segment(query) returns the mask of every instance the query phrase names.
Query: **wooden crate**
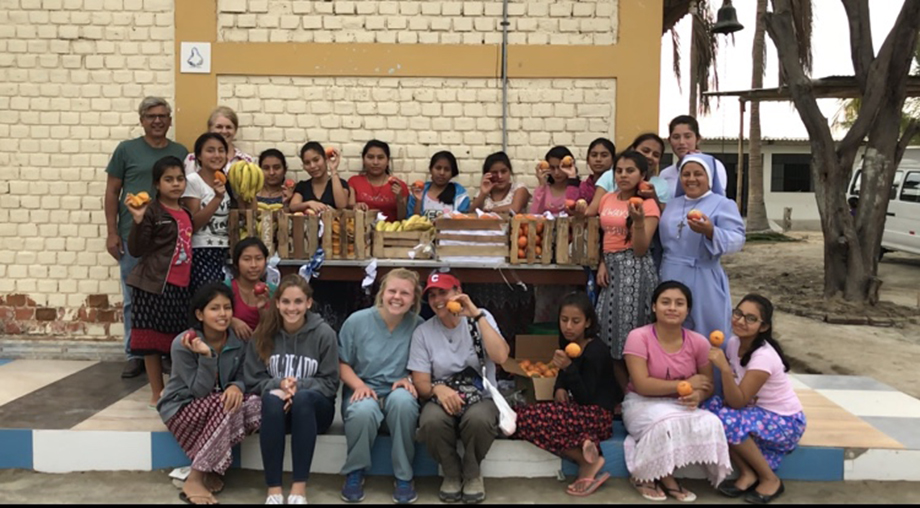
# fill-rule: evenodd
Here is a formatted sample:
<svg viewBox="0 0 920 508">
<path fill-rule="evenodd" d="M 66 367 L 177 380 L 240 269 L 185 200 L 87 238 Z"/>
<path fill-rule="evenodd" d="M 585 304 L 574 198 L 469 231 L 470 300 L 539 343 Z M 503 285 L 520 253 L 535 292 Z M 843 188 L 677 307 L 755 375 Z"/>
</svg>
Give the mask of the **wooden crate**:
<svg viewBox="0 0 920 508">
<path fill-rule="evenodd" d="M 579 265 L 593 267 L 597 267 L 600 257 L 600 243 L 601 239 L 599 217 L 558 217 L 556 221 L 556 240 L 555 253 L 556 263 L 562 265 Z"/>
<path fill-rule="evenodd" d="M 371 258 L 372 225 L 378 211 L 374 210 L 362 211 L 329 209 L 321 215 L 324 231 L 322 239 L 322 245 L 326 259 L 345 260 L 362 260 Z M 347 227 L 350 222 L 353 226 Z"/>
<path fill-rule="evenodd" d="M 269 258 L 273 255 L 278 246 L 277 235 L 282 218 L 283 212 L 279 210 L 275 211 L 257 210 L 248 209 L 244 210 L 231 209 L 229 213 L 228 224 L 229 246 L 231 253 L 239 241 L 248 237 L 259 237 L 269 250 Z"/>
<path fill-rule="evenodd" d="M 279 225 L 277 233 L 278 248 L 279 256 L 283 259 L 291 259 L 302 260 L 311 259 L 321 244 L 319 233 L 320 218 L 315 215 L 305 215 L 283 214 L 279 217 Z"/>
<path fill-rule="evenodd" d="M 373 231 L 372 253 L 375 258 L 390 259 L 433 259 L 433 251 L 434 229 L 422 231 L 405 231 L 395 232 Z M 425 245 L 431 247 L 427 249 L 422 248 L 414 249 L 420 245 Z M 414 257 L 410 257 L 409 252 L 414 250 Z"/>
<path fill-rule="evenodd" d="M 445 257 L 500 257 L 507 258 L 509 254 L 507 229 L 508 221 L 501 219 L 481 219 L 440 217 L 435 222 L 436 254 L 438 259 Z M 482 244 L 481 246 L 473 245 L 454 246 L 441 244 L 445 241 L 459 241 Z M 479 231 L 483 232 L 502 231 L 504 235 L 484 234 L 474 234 Z M 488 245 L 500 243 L 503 245 Z"/>
<path fill-rule="evenodd" d="M 555 221 L 544 218 L 535 219 L 524 217 L 514 217 L 511 222 L 510 231 L 510 264 L 551 264 L 553 256 L 554 232 Z M 519 250 L 521 249 L 518 243 L 522 230 L 526 230 L 527 244 L 523 249 L 526 256 L 521 257 Z M 537 233 L 538 227 L 542 227 L 542 233 Z M 537 254 L 538 245 L 541 252 Z M 540 236 L 540 242 L 535 240 Z"/>
</svg>

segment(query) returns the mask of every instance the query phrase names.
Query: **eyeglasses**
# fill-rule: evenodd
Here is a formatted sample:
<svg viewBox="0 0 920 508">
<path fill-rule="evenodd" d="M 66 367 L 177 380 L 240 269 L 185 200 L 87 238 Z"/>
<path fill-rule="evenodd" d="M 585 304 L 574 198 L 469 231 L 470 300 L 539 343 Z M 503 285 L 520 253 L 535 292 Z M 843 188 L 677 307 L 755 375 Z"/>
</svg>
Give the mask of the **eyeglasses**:
<svg viewBox="0 0 920 508">
<path fill-rule="evenodd" d="M 162 120 L 164 121 L 169 119 L 171 115 L 167 114 L 145 114 L 144 117 L 146 120 L 153 121 L 158 120 Z"/>
<path fill-rule="evenodd" d="M 734 309 L 732 313 L 733 319 L 739 319 L 744 318 L 747 324 L 752 324 L 756 323 L 761 320 L 757 316 L 750 314 L 745 314 L 739 309 Z"/>
</svg>

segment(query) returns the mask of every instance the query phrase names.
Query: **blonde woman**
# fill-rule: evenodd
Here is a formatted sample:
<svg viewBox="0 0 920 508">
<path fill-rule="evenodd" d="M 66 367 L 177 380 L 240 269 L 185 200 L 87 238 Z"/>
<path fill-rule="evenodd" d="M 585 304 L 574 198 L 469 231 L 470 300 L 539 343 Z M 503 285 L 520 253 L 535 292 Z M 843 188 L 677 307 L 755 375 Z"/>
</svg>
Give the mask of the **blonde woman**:
<svg viewBox="0 0 920 508">
<path fill-rule="evenodd" d="M 392 462 L 395 478 L 393 501 L 399 504 L 413 503 L 418 498 L 413 483 L 414 436 L 419 416 L 418 394 L 410 379 L 407 367 L 413 333 L 423 321 L 419 316 L 422 290 L 417 272 L 400 268 L 391 271 L 383 278 L 373 307 L 354 312 L 343 324 L 339 336 L 339 367 L 344 385 L 343 391 L 342 410 L 347 446 L 347 458 L 341 472 L 347 476 L 341 492 L 342 499 L 347 502 L 361 502 L 365 496 L 363 487 L 365 471 L 372 466 L 371 451 L 381 424 L 385 421 L 393 441 Z"/>
<path fill-rule="evenodd" d="M 249 162 L 253 162 L 253 157 L 245 153 L 235 146 L 234 141 L 239 128 L 239 121 L 235 112 L 230 108 L 226 106 L 218 106 L 211 114 L 208 120 L 207 126 L 208 132 L 212 132 L 220 134 L 225 140 L 228 146 L 227 155 L 228 153 L 227 161 L 223 169 L 225 174 L 229 171 L 229 167 L 235 162 L 242 160 Z M 197 173 L 200 168 L 193 153 L 189 153 L 185 160 L 185 171 L 187 175 Z"/>
</svg>

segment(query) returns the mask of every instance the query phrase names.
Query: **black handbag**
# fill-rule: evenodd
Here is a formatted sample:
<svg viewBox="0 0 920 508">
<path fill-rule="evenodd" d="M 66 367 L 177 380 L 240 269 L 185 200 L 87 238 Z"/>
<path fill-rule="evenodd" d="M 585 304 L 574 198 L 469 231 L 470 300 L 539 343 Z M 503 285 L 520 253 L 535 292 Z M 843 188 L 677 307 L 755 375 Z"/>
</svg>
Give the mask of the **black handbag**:
<svg viewBox="0 0 920 508">
<path fill-rule="evenodd" d="M 457 416 L 462 415 L 469 406 L 481 401 L 483 397 L 484 386 L 482 377 L 480 373 L 484 364 L 483 350 L 481 336 L 473 318 L 467 318 L 467 322 L 473 342 L 474 348 L 480 361 L 480 370 L 468 366 L 460 372 L 454 374 L 443 380 L 435 381 L 432 385 L 445 385 L 457 392 L 462 401 L 462 406 Z M 431 399 L 439 405 L 443 406 L 436 396 Z"/>
</svg>

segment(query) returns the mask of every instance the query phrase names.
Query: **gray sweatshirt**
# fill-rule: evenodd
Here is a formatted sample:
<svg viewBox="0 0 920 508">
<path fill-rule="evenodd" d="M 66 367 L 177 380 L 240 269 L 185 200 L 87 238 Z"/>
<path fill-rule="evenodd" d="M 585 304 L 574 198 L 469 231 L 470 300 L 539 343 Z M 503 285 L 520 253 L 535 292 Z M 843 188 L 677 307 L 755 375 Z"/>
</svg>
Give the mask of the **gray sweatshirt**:
<svg viewBox="0 0 920 508">
<path fill-rule="evenodd" d="M 244 394 L 243 369 L 246 346 L 236 335 L 232 329 L 228 329 L 228 338 L 219 355 L 208 357 L 195 353 L 183 346 L 181 340 L 186 332 L 179 334 L 173 341 L 171 347 L 172 371 L 162 396 L 157 405 L 157 409 L 164 423 L 173 417 L 183 407 L 194 400 L 206 397 L 217 388 L 221 391 L 235 384 Z M 200 338 L 204 336 L 202 331 L 196 330 Z"/>
<path fill-rule="evenodd" d="M 308 311 L 305 324 L 291 335 L 282 329 L 274 336 L 274 348 L 267 362 L 263 361 L 257 351 L 255 338 L 248 343 L 244 369 L 244 378 L 247 392 L 261 396 L 274 389 L 280 388 L 281 380 L 287 377 L 296 377 L 298 390 L 314 390 L 331 399 L 335 399 L 339 385 L 338 352 L 336 332 L 318 315 Z"/>
</svg>

